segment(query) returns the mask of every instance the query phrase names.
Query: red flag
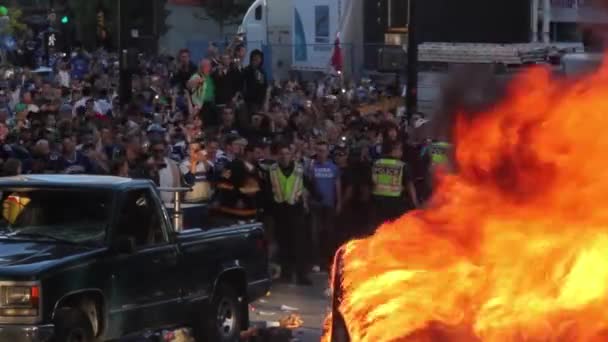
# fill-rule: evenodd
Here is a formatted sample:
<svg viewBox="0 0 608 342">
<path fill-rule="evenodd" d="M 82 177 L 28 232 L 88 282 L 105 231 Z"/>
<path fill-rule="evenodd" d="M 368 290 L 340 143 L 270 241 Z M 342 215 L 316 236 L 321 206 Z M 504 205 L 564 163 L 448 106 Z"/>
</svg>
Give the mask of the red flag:
<svg viewBox="0 0 608 342">
<path fill-rule="evenodd" d="M 338 35 L 335 40 L 333 54 L 331 60 L 331 64 L 335 71 L 338 72 L 342 72 L 343 70 L 343 62 L 344 64 L 340 43 L 340 39 Z"/>
</svg>

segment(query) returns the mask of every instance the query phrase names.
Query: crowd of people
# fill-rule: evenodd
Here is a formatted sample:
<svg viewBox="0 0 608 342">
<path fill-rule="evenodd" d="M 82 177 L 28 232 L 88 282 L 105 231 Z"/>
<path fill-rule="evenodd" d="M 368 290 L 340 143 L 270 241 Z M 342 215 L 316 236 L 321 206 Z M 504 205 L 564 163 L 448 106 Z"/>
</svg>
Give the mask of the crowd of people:
<svg viewBox="0 0 608 342">
<path fill-rule="evenodd" d="M 367 113 L 360 108 L 367 103 L 377 103 L 401 95 L 398 86 L 380 90 L 367 83 L 344 84 L 340 77 L 327 76 L 315 82 L 269 81 L 264 70 L 264 55 L 258 50 L 248 53 L 245 46 L 236 45 L 221 52 L 211 45 L 206 58 L 195 64 L 187 50 L 182 50 L 175 58 L 168 56 L 141 57 L 132 81 L 133 99 L 128 103 L 118 103 L 118 66 L 105 51 L 89 53 L 79 48 L 56 62 L 52 72 L 38 73 L 28 69 L 4 67 L 0 69 L 0 156 L 2 175 L 59 173 L 64 174 L 99 174 L 151 179 L 157 186 L 167 188 L 187 186 L 193 190 L 184 195 L 186 203 L 207 203 L 211 213 L 241 220 L 258 219 L 264 221 L 269 235 L 278 247 L 275 257 L 281 266 L 281 279 L 310 285 L 308 273 L 329 267 L 335 249 L 342 241 L 371 234 L 376 226 L 422 204 L 430 195 L 432 166 L 445 163 L 450 145 L 427 140 L 428 136 L 416 134 L 396 106 Z M 163 200 L 169 203 L 173 194 L 161 193 Z"/>
</svg>

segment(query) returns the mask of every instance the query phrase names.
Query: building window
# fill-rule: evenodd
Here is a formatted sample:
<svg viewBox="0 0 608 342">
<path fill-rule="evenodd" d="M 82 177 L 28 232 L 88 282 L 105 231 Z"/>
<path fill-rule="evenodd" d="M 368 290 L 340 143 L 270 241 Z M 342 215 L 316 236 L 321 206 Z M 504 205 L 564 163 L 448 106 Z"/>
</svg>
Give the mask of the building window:
<svg viewBox="0 0 608 342">
<path fill-rule="evenodd" d="M 262 10 L 263 10 L 261 5 L 260 5 L 256 7 L 255 12 L 255 20 L 259 21 L 262 20 Z"/>
<path fill-rule="evenodd" d="M 388 0 L 388 25 L 389 29 L 404 29 L 408 26 L 409 20 L 409 0 Z"/>
<path fill-rule="evenodd" d="M 330 33 L 329 10 L 329 6 L 324 5 L 322 6 L 315 6 L 315 43 L 329 43 Z"/>
</svg>

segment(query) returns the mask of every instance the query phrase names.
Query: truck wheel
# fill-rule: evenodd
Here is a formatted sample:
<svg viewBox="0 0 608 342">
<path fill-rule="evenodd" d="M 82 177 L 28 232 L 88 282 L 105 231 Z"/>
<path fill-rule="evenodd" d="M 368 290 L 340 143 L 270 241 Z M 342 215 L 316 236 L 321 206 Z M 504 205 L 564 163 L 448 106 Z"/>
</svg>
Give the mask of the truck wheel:
<svg viewBox="0 0 608 342">
<path fill-rule="evenodd" d="M 60 308 L 55 314 L 54 322 L 55 326 L 55 335 L 53 340 L 56 342 L 93 342 L 94 338 L 93 329 L 90 321 L 85 313 L 78 309 L 70 308 Z"/>
<path fill-rule="evenodd" d="M 208 312 L 205 316 L 204 329 L 204 340 L 222 342 L 230 342 L 239 341 L 244 322 L 242 304 L 239 300 L 237 293 L 230 285 L 222 284 L 217 289 Z M 203 336 L 198 336 L 198 340 Z"/>
</svg>

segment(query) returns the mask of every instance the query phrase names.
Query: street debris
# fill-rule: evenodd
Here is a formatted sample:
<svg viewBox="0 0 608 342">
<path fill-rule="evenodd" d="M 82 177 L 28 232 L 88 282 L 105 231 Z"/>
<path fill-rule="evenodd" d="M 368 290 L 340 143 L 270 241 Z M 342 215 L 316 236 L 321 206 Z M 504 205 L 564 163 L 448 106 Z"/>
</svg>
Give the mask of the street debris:
<svg viewBox="0 0 608 342">
<path fill-rule="evenodd" d="M 241 341 L 258 342 L 295 342 L 298 340 L 293 337 L 293 330 L 300 328 L 304 323 L 300 316 L 294 314 L 290 314 L 276 321 L 252 322 L 253 327 L 241 333 Z"/>
<path fill-rule="evenodd" d="M 179 329 L 170 331 L 163 331 L 162 334 L 162 341 L 167 342 L 195 342 L 190 329 L 182 328 Z"/>
<path fill-rule="evenodd" d="M 281 305 L 280 310 L 286 312 L 300 311 L 299 310 L 299 308 L 289 306 L 285 305 Z"/>
<path fill-rule="evenodd" d="M 281 327 L 289 329 L 295 329 L 300 328 L 303 324 L 304 323 L 300 316 L 295 314 L 291 314 L 278 321 L 279 322 Z"/>
<path fill-rule="evenodd" d="M 295 342 L 298 340 L 294 338 L 291 330 L 284 328 L 268 328 L 262 329 L 255 327 L 241 333 L 241 341 L 256 342 Z"/>
</svg>

